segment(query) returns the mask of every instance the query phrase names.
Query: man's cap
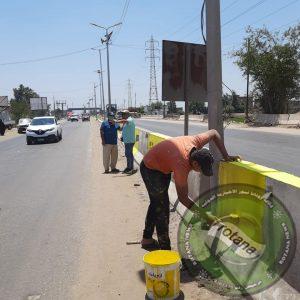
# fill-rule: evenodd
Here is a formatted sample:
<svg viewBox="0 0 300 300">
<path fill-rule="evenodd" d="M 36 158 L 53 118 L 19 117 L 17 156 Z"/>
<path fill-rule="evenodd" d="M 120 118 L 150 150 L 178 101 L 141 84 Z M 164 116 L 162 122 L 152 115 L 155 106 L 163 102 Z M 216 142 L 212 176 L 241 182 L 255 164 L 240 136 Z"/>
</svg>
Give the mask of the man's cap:
<svg viewBox="0 0 300 300">
<path fill-rule="evenodd" d="M 213 166 L 214 160 L 213 156 L 207 148 L 201 148 L 203 149 L 198 149 L 194 151 L 191 153 L 192 157 L 192 159 L 197 161 L 199 163 L 202 173 L 206 176 L 212 176 L 213 174 Z"/>
<path fill-rule="evenodd" d="M 109 118 L 114 118 L 115 117 L 114 114 L 115 113 L 109 112 L 107 114 L 108 119 Z"/>
<path fill-rule="evenodd" d="M 123 113 L 126 114 L 124 113 L 129 113 L 129 110 L 123 110 L 122 113 Z"/>
</svg>

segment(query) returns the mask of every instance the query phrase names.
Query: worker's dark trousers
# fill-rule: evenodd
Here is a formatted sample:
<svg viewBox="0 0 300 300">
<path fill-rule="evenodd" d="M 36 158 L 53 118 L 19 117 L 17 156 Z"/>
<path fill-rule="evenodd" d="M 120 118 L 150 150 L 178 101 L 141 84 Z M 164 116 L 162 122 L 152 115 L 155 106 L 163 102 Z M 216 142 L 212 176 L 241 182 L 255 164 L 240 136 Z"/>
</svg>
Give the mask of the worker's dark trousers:
<svg viewBox="0 0 300 300">
<path fill-rule="evenodd" d="M 156 170 L 152 170 L 146 167 L 143 161 L 140 165 L 140 170 L 142 177 L 147 189 L 150 199 L 150 203 L 146 217 L 145 224 L 145 228 L 143 234 L 143 238 L 151 239 L 155 228 L 157 233 L 158 239 L 159 244 L 161 249 L 166 250 L 170 250 L 169 227 L 169 203 L 168 190 L 170 183 L 171 178 L 171 174 L 165 174 L 161 172 Z"/>
</svg>

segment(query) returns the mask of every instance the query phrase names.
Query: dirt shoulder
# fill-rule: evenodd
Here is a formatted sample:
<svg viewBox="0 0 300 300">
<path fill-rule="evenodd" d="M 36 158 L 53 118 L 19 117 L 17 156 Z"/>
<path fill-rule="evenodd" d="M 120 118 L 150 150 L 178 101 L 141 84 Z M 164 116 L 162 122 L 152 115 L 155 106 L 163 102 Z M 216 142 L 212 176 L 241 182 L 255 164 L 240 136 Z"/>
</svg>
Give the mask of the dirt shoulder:
<svg viewBox="0 0 300 300">
<path fill-rule="evenodd" d="M 131 176 L 121 174 L 103 174 L 102 157 L 102 148 L 96 122 L 91 120 L 92 129 L 91 146 L 91 153 L 92 163 L 89 186 L 89 202 L 88 215 L 86 216 L 84 244 L 79 261 L 78 281 L 73 288 L 73 299 L 145 299 L 145 286 L 143 280 L 143 263 L 142 259 L 145 252 L 137 245 L 127 246 L 125 242 L 140 240 L 144 219 L 144 213 L 147 208 L 147 203 L 142 186 L 136 188 L 133 184 L 141 182 L 138 174 Z M 117 168 L 125 169 L 125 161 L 122 149 L 119 145 L 119 156 Z"/>
<path fill-rule="evenodd" d="M 136 300 L 145 299 L 146 289 L 145 291 L 143 256 L 146 252 L 137 245 L 126 245 L 126 241 L 140 241 L 145 217 L 149 202 L 147 193 L 141 178 L 139 172 L 132 176 L 120 174 L 103 174 L 102 153 L 96 122 L 92 122 L 91 153 L 93 164 L 90 175 L 89 192 L 89 203 L 88 214 L 85 218 L 85 230 L 84 245 L 79 260 L 78 279 L 72 290 L 73 294 L 72 299 L 127 299 Z M 199 288 L 192 278 L 183 272 L 181 289 L 186 299 L 219 299 L 219 296 Z M 174 211 L 171 215 L 170 234 L 172 238 L 172 248 L 177 249 L 177 229 L 181 217 Z M 117 167 L 121 169 L 125 168 L 125 160 L 123 148 L 119 144 L 119 157 Z"/>
<path fill-rule="evenodd" d="M 20 136 L 21 135 L 17 132 L 17 128 L 12 128 L 11 130 L 7 130 L 6 129 L 5 134 L 4 136 L 0 136 L 0 142 L 13 138 Z"/>
</svg>

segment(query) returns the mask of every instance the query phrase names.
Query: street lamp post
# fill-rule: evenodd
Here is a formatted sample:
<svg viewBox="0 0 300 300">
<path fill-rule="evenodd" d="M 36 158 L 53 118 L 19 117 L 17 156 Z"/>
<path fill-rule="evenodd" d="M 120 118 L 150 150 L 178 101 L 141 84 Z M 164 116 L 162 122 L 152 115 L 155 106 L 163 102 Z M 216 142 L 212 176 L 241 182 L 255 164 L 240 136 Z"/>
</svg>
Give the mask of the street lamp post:
<svg viewBox="0 0 300 300">
<path fill-rule="evenodd" d="M 95 116 L 97 116 L 97 110 L 96 95 L 96 88 L 98 87 L 94 82 L 94 97 L 95 111 Z M 100 101 L 101 103 L 101 100 Z"/>
<path fill-rule="evenodd" d="M 113 32 L 108 33 L 109 29 L 110 29 L 117 26 L 122 24 L 122 22 L 120 22 L 118 23 L 108 27 L 101 26 L 94 23 L 90 23 L 91 25 L 104 29 L 106 33 L 105 35 L 105 39 L 102 39 L 101 37 L 101 42 L 106 44 L 107 60 L 107 70 L 108 88 L 108 110 L 110 113 L 111 107 L 111 98 L 110 79 L 110 75 L 109 56 L 109 43 Z"/>
<path fill-rule="evenodd" d="M 95 71 L 98 73 L 99 77 L 99 85 L 100 97 L 100 101 L 105 117 L 105 105 L 104 92 L 103 77 L 102 72 L 103 74 L 102 65 L 102 60 L 101 51 L 105 49 L 104 48 L 102 49 L 90 48 L 93 50 L 98 51 L 99 55 L 99 70 Z"/>
<path fill-rule="evenodd" d="M 105 119 L 105 113 L 106 109 L 105 104 L 104 93 L 103 78 L 103 72 L 101 69 L 96 71 L 98 73 L 99 77 L 99 83 L 100 91 L 102 91 L 101 95 L 102 97 L 102 104 L 104 117 Z"/>
</svg>

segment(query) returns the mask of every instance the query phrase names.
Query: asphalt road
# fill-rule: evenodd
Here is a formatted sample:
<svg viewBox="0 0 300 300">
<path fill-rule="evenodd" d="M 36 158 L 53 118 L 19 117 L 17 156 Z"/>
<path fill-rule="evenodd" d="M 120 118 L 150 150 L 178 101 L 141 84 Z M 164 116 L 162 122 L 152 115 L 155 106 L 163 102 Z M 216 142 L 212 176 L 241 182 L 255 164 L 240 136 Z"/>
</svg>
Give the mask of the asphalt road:
<svg viewBox="0 0 300 300">
<path fill-rule="evenodd" d="M 244 160 L 250 161 L 272 168 L 291 173 L 300 177 L 300 135 L 296 135 L 277 133 L 262 132 L 239 129 L 235 129 L 225 128 L 225 143 L 228 150 L 231 154 L 240 154 Z M 149 130 L 171 136 L 178 136 L 183 135 L 183 123 L 170 122 L 155 120 L 148 120 L 136 119 L 136 125 Z M 189 130 L 190 130 L 189 134 L 197 134 L 206 131 L 207 127 L 201 124 L 190 124 Z"/>
<path fill-rule="evenodd" d="M 0 299 L 10 300 L 23 299 L 30 299 L 29 296 L 35 295 L 43 299 L 69 299 L 69 289 L 76 280 L 76 272 L 78 255 L 81 247 L 84 226 L 81 225 L 86 209 L 86 188 L 85 184 L 88 180 L 90 160 L 90 145 L 89 140 L 91 131 L 89 122 L 80 123 L 67 123 L 63 125 L 63 139 L 60 143 L 45 144 L 26 146 L 24 135 L 0 142 L 0 272 Z"/>
</svg>

